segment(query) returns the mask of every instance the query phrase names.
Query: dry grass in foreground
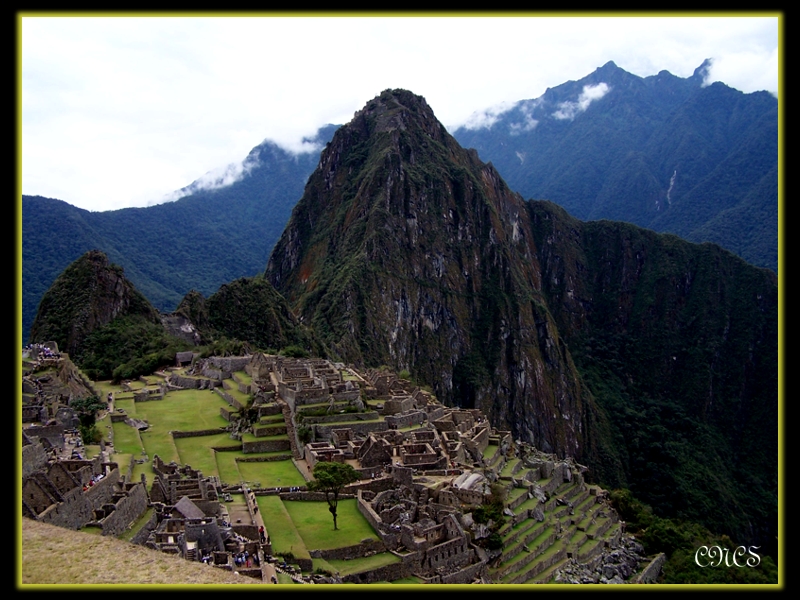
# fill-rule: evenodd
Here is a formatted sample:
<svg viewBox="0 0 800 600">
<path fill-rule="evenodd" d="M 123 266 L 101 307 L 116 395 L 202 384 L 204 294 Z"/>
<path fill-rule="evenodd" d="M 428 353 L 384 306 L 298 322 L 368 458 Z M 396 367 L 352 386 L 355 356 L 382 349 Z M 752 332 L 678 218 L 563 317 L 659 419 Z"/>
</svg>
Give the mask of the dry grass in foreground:
<svg viewBox="0 0 800 600">
<path fill-rule="evenodd" d="M 18 581 L 22 586 L 43 584 L 66 585 L 86 585 L 109 584 L 138 585 L 147 584 L 164 585 L 211 584 L 222 585 L 261 584 L 260 580 L 238 575 L 209 565 L 187 561 L 178 557 L 116 539 L 67 529 L 22 518 L 21 577 Z"/>
</svg>

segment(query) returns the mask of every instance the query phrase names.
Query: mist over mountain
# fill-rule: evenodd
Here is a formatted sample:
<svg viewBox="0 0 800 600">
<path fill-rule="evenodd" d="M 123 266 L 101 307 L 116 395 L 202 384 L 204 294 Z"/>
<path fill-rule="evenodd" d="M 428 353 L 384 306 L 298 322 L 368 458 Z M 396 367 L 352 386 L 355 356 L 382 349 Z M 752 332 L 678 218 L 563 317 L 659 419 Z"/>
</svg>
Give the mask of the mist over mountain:
<svg viewBox="0 0 800 600">
<path fill-rule="evenodd" d="M 540 98 L 512 103 L 504 109 L 479 112 L 470 124 L 452 131 L 461 146 L 477 148 L 481 160 L 491 162 L 510 187 L 527 199 L 550 199 L 581 220 L 607 219 L 626 221 L 661 232 L 670 232 L 694 242 L 712 241 L 757 265 L 778 271 L 777 194 L 777 99 L 765 92 L 745 94 L 719 83 L 704 85 L 706 62 L 687 79 L 664 72 L 640 79 L 609 62 L 586 77 L 548 89 Z M 210 296 L 222 283 L 260 273 L 320 157 L 317 152 L 293 154 L 266 139 L 239 164 L 204 176 L 172 195 L 181 199 L 156 205 L 97 213 L 86 211 L 57 200 L 25 195 L 22 199 L 22 246 L 23 264 L 22 333 L 26 341 L 40 298 L 62 270 L 89 249 L 98 248 L 123 267 L 130 279 L 160 311 L 172 311 L 191 288 Z M 324 146 L 338 126 L 329 124 L 305 141 L 309 146 Z"/>
</svg>

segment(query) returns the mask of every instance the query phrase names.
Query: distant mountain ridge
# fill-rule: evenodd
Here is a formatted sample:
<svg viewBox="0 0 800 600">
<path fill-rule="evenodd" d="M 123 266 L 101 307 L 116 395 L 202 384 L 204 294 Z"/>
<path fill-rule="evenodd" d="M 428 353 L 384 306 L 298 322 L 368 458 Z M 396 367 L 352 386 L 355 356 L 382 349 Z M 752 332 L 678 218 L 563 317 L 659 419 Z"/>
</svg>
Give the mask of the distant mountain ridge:
<svg viewBox="0 0 800 600">
<path fill-rule="evenodd" d="M 460 127 L 452 133 L 462 146 L 476 148 L 482 160 L 491 161 L 511 187 L 527 198 L 551 200 L 581 220 L 605 219 L 630 222 L 660 232 L 669 232 L 694 242 L 710 241 L 727 248 L 757 266 L 778 270 L 778 100 L 769 92 L 742 93 L 721 83 L 703 84 L 710 61 L 706 61 L 688 78 L 677 77 L 666 71 L 644 78 L 630 74 L 609 62 L 582 79 L 550 88 L 538 99 L 519 101 L 504 113 L 490 116 L 487 126 Z"/>
</svg>

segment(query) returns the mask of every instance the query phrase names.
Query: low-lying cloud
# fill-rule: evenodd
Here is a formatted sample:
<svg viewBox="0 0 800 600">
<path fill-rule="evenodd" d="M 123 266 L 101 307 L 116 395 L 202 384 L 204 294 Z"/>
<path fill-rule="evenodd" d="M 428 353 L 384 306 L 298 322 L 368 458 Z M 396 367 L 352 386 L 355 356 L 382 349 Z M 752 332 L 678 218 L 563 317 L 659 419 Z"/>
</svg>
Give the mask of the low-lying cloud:
<svg viewBox="0 0 800 600">
<path fill-rule="evenodd" d="M 602 82 L 596 85 L 585 85 L 577 101 L 568 101 L 561 103 L 556 111 L 551 115 L 557 119 L 572 119 L 580 113 L 586 110 L 591 103 L 603 97 L 610 91 L 610 87 L 606 83 Z"/>
<path fill-rule="evenodd" d="M 520 121 L 511 123 L 509 126 L 509 131 L 510 135 L 517 135 L 523 132 L 531 131 L 538 125 L 539 121 L 532 116 L 533 112 L 542 102 L 541 98 L 529 101 L 524 101 L 519 103 L 519 113 L 521 117 Z"/>
<path fill-rule="evenodd" d="M 469 130 L 473 130 L 492 127 L 502 115 L 514 108 L 517 102 L 503 102 L 486 109 L 474 112 L 461 127 Z"/>
</svg>

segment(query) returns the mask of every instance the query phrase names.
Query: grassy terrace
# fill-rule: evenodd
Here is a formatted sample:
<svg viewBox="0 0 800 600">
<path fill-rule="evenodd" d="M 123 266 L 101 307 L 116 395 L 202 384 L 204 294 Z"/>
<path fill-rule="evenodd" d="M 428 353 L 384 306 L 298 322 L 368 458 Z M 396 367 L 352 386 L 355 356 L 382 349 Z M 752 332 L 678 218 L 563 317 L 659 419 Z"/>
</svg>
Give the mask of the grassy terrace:
<svg viewBox="0 0 800 600">
<path fill-rule="evenodd" d="M 283 502 L 278 496 L 257 496 L 257 503 L 267 529 L 273 549 L 273 553 L 277 555 L 290 553 L 297 558 L 310 559 L 310 555 L 301 536 Z"/>
<path fill-rule="evenodd" d="M 483 455 L 484 459 L 488 462 L 492 460 L 499 449 L 499 446 L 491 444 L 484 450 Z"/>
<path fill-rule="evenodd" d="M 525 583 L 551 583 L 556 571 L 567 562 L 568 558 L 562 558 L 543 570 L 539 570 L 538 573 L 534 574 L 530 578 L 526 579 Z M 557 540 L 555 544 L 547 551 L 547 560 L 555 554 L 564 548 L 562 540 Z M 531 565 L 530 571 L 538 570 L 537 568 L 539 563 Z"/>
<path fill-rule="evenodd" d="M 274 440 L 278 440 L 283 439 L 288 440 L 288 437 L 286 433 L 278 434 L 274 435 L 258 436 L 258 437 L 248 432 L 244 432 L 242 435 L 242 442 L 245 443 L 252 443 L 252 442 L 268 440 L 269 441 Z"/>
<path fill-rule="evenodd" d="M 241 392 L 236 384 L 232 383 L 228 380 L 224 380 L 224 386 L 223 386 L 226 393 L 239 402 L 242 406 L 248 406 L 252 400 L 252 395 Z"/>
<path fill-rule="evenodd" d="M 506 478 L 511 477 L 514 473 L 514 469 L 521 463 L 521 459 L 517 458 L 513 458 L 505 464 L 503 468 L 500 473 L 500 478 Z"/>
<path fill-rule="evenodd" d="M 252 383 L 252 377 L 244 371 L 237 371 L 232 374 L 235 381 L 249 385 Z"/>
<path fill-rule="evenodd" d="M 527 496 L 528 492 L 528 488 L 514 488 L 509 491 L 507 501 L 506 503 L 509 504 L 513 503 L 513 501 L 517 500 L 522 496 Z"/>
<path fill-rule="evenodd" d="M 304 486 L 307 482 L 291 459 L 291 451 L 243 454 L 240 441 L 232 439 L 225 429 L 229 422 L 220 415 L 221 411 L 235 412 L 215 390 L 169 390 L 162 399 L 135 403 L 132 394 L 109 382 L 95 382 L 96 389 L 105 397 L 110 392 L 114 393 L 115 409 L 121 409 L 130 418 L 146 422 L 149 427 L 141 431 L 124 422 L 112 423 L 107 416 L 98 420 L 98 427 L 107 439 L 113 437 L 115 454 L 112 459 L 118 463 L 123 474 L 138 482 L 144 473 L 149 486 L 153 481 L 152 460 L 157 453 L 163 460 L 197 468 L 206 476 L 218 476 L 224 484 L 236 485 L 243 481 L 263 488 Z M 275 554 L 290 553 L 297 557 L 310 557 L 308 549 L 328 549 L 355 545 L 365 539 L 378 539 L 377 535 L 358 510 L 355 499 L 340 500 L 338 512 L 338 530 L 334 531 L 332 519 L 326 502 L 282 502 L 278 496 L 257 496 L 259 510 L 269 531 Z M 314 561 L 314 566 L 346 575 L 401 561 L 389 552 L 348 561 Z M 226 392 L 246 405 L 250 404 L 251 396 L 240 392 L 235 382 L 227 379 Z M 263 428 L 284 426 L 283 414 L 262 417 L 259 422 Z M 220 431 L 206 435 L 174 438 L 172 432 L 202 431 Z M 260 438 L 244 433 L 243 440 L 287 439 L 286 434 Z M 132 537 L 149 516 L 149 512 L 122 537 Z M 236 372 L 236 380 L 247 383 L 251 380 L 245 373 Z M 337 423 L 356 422 L 345 412 Z M 145 387 L 145 382 L 133 381 L 131 387 L 138 390 Z M 147 385 L 156 384 L 159 377 L 149 377 Z M 92 447 L 85 447 L 87 453 L 100 451 Z M 404 583 L 412 583 L 417 581 L 413 578 Z"/>
<path fill-rule="evenodd" d="M 358 573 L 401 562 L 399 557 L 389 552 L 384 552 L 367 557 L 350 560 L 336 560 L 332 559 L 325 561 L 321 559 L 314 559 L 314 568 L 316 569 L 319 560 L 319 567 L 323 568 L 332 572 L 337 572 L 342 576 Z M 413 583 L 420 583 L 420 580 L 416 579 Z M 323 566 L 323 563 L 327 565 L 327 567 Z"/>
</svg>

